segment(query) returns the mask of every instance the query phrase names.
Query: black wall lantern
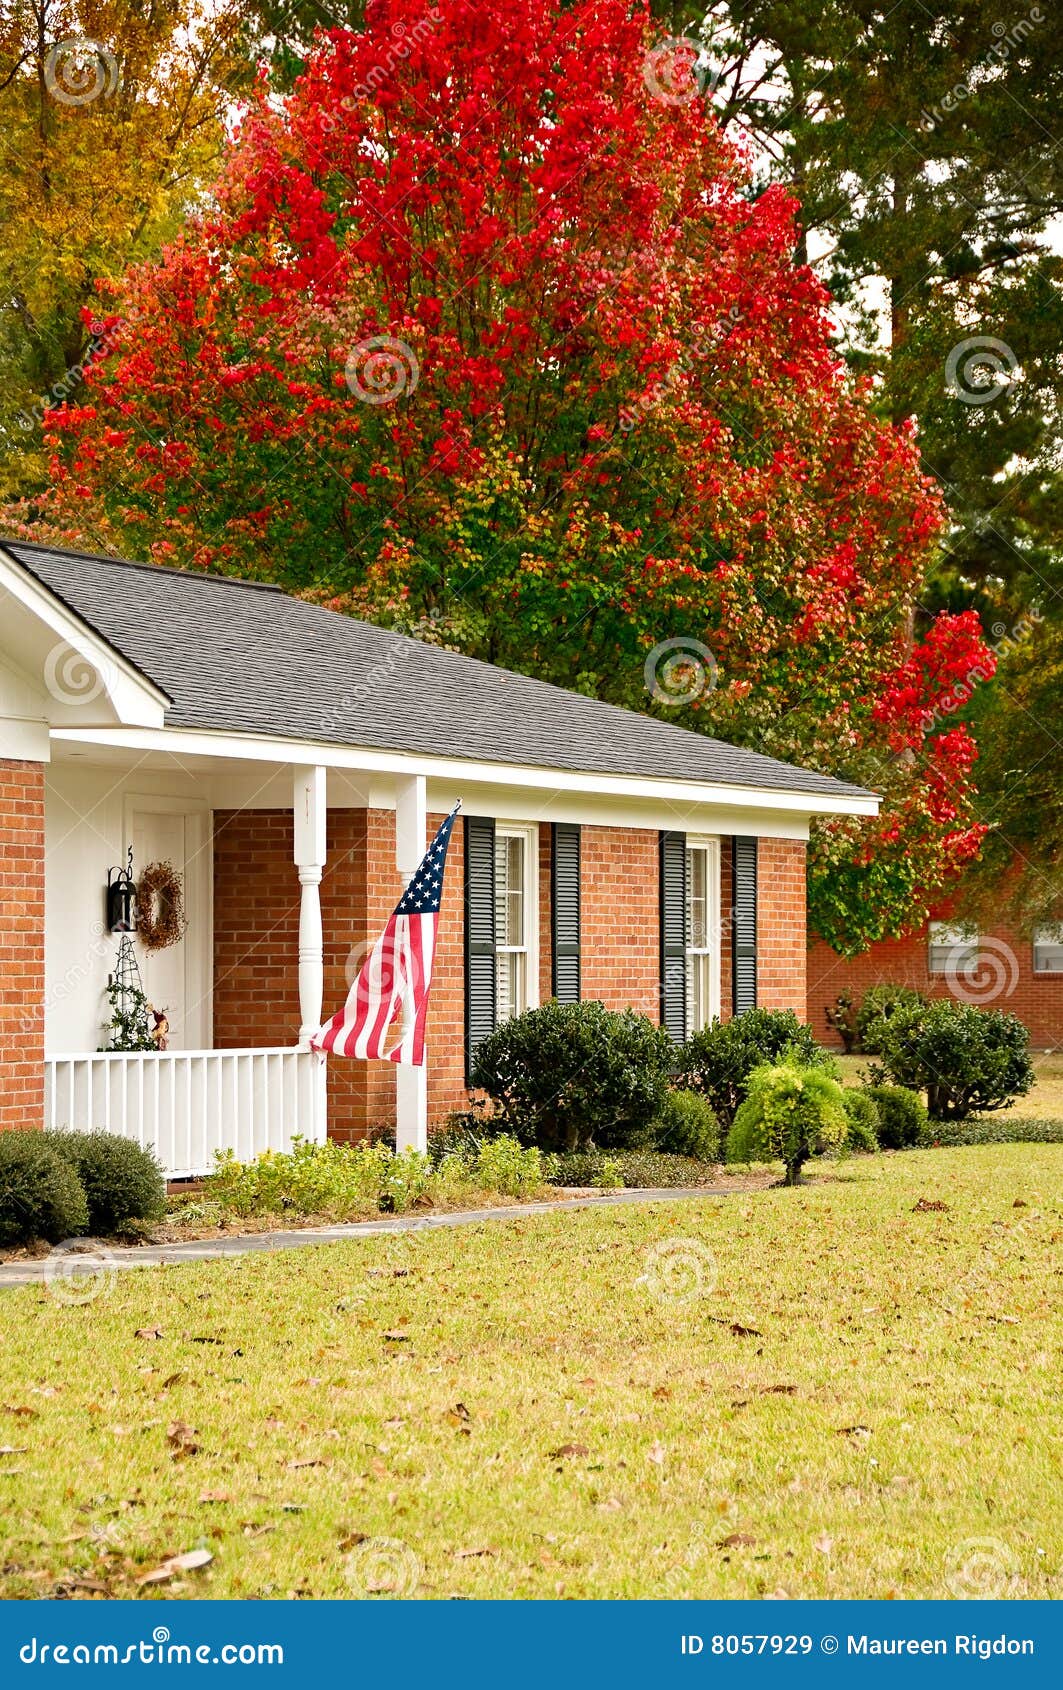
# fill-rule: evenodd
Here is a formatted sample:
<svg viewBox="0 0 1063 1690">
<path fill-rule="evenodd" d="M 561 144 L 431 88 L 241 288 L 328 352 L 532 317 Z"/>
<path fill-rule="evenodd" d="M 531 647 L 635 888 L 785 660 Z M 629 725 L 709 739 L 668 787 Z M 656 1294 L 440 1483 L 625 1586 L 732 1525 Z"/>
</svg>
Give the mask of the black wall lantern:
<svg viewBox="0 0 1063 1690">
<path fill-rule="evenodd" d="M 109 868 L 106 895 L 107 926 L 110 933 L 133 933 L 136 929 L 136 886 L 133 874 L 133 852 L 130 846 L 126 868 Z"/>
</svg>

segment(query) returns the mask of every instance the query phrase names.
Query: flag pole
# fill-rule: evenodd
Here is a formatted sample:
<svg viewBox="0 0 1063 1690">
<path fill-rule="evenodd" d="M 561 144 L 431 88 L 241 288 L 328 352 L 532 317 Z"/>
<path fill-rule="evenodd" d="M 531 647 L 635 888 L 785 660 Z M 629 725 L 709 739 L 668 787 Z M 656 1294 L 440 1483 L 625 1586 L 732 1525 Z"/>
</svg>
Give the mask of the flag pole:
<svg viewBox="0 0 1063 1690">
<path fill-rule="evenodd" d="M 427 838 L 427 805 L 426 776 L 415 775 L 397 781 L 395 841 L 395 860 L 404 888 L 416 873 L 426 848 Z M 427 1051 L 424 1063 L 417 1065 L 401 1062 L 396 1063 L 396 1143 L 399 1150 L 410 1148 L 423 1152 L 427 1150 Z M 402 1006 L 402 1024 L 404 1031 L 408 1029 L 414 1013 L 413 1003 L 407 993 Z"/>
</svg>

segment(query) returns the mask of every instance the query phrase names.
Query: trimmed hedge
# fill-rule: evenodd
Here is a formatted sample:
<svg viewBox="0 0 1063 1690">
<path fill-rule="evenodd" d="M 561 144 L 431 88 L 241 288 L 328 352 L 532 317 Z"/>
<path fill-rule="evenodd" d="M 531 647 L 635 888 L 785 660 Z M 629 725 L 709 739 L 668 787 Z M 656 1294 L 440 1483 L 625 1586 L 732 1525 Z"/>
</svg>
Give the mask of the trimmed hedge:
<svg viewBox="0 0 1063 1690">
<path fill-rule="evenodd" d="M 689 1187 L 712 1184 L 716 1169 L 703 1161 L 651 1150 L 637 1150 L 606 1154 L 596 1151 L 554 1156 L 544 1159 L 546 1177 L 552 1185 L 565 1186 L 641 1189 Z"/>
<path fill-rule="evenodd" d="M 943 998 L 931 1004 L 897 1009 L 887 1020 L 877 1023 L 882 1068 L 874 1070 L 876 1079 L 885 1076 L 895 1083 L 926 1094 L 929 1116 L 936 1121 L 960 1120 L 979 1113 L 1006 1107 L 1014 1097 L 1028 1091 L 1036 1078 L 1029 1057 L 1029 1033 L 1023 1024 L 1012 1014 Z"/>
<path fill-rule="evenodd" d="M 1063 1143 L 1063 1120 L 1032 1119 L 969 1119 L 965 1121 L 931 1125 L 927 1142 L 930 1146 L 953 1147 L 987 1145 L 1001 1143 Z"/>
<path fill-rule="evenodd" d="M 658 1151 L 711 1163 L 718 1161 L 721 1141 L 720 1126 L 714 1110 L 706 1098 L 693 1091 L 677 1089 L 668 1093 L 661 1111 L 653 1125 L 653 1148 Z"/>
<path fill-rule="evenodd" d="M 781 1160 L 785 1166 L 785 1183 L 792 1186 L 799 1182 L 801 1166 L 809 1157 L 844 1144 L 848 1126 L 842 1087 L 823 1067 L 800 1067 L 794 1062 L 760 1065 L 749 1078 L 746 1098 L 739 1108 L 727 1138 L 727 1161 L 745 1163 Z"/>
<path fill-rule="evenodd" d="M 87 1231 L 89 1214 L 85 1191 L 76 1172 L 54 1147 L 53 1137 L 35 1128 L 0 1132 L 0 1246 L 16 1246 L 41 1239 L 53 1243 Z"/>
<path fill-rule="evenodd" d="M 847 1119 L 846 1146 L 851 1151 L 861 1153 L 873 1153 L 879 1149 L 879 1112 L 874 1100 L 866 1091 L 846 1087 L 843 1091 L 843 1105 Z"/>
<path fill-rule="evenodd" d="M 664 1105 L 674 1048 L 667 1032 L 633 1010 L 611 1011 L 597 1000 L 566 1004 L 555 1001 L 507 1020 L 479 1044 L 471 1075 L 472 1086 L 487 1093 L 495 1109 L 477 1124 L 479 1135 L 512 1134 L 525 1143 L 552 1152 L 628 1148 L 648 1142 L 652 1124 Z"/>
<path fill-rule="evenodd" d="M 100 1234 L 119 1233 L 128 1222 L 160 1220 L 166 1211 L 166 1187 L 163 1169 L 153 1152 L 121 1136 L 103 1131 L 82 1132 L 57 1130 L 44 1135 L 58 1155 L 74 1169 L 84 1188 L 88 1206 L 88 1231 Z"/>
<path fill-rule="evenodd" d="M 747 1083 L 754 1069 L 764 1064 L 792 1058 L 806 1067 L 832 1059 L 817 1045 L 812 1028 L 798 1021 L 794 1012 L 751 1009 L 724 1023 L 717 1021 L 693 1034 L 679 1052 L 678 1079 L 680 1086 L 699 1093 L 709 1101 L 724 1131 L 730 1127 L 745 1095 Z"/>
<path fill-rule="evenodd" d="M 927 1142 L 928 1118 L 926 1108 L 917 1093 L 903 1086 L 877 1085 L 866 1088 L 866 1094 L 877 1109 L 879 1119 L 878 1140 L 881 1148 L 899 1150 L 914 1147 Z"/>
</svg>

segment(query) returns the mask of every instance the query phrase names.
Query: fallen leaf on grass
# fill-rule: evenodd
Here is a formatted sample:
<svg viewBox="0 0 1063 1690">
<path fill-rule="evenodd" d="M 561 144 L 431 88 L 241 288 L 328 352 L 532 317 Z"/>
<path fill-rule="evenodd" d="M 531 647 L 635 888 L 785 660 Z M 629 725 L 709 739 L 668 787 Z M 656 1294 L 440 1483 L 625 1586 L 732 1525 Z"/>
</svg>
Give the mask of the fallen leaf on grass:
<svg viewBox="0 0 1063 1690">
<path fill-rule="evenodd" d="M 0 1456 L 16 1455 L 28 1452 L 27 1446 L 15 1447 L 17 1446 L 5 1446 L 0 1446 Z"/>
<path fill-rule="evenodd" d="M 29 1405 L 14 1405 L 4 1403 L 2 1407 L 2 1411 L 17 1417 L 34 1419 L 39 1417 L 39 1411 Z"/>
<path fill-rule="evenodd" d="M 411 1341 L 411 1335 L 400 1331 L 387 1331 L 382 1334 L 382 1341 L 392 1343 L 406 1343 Z"/>
<path fill-rule="evenodd" d="M 199 1495 L 199 1504 L 231 1503 L 234 1499 L 231 1493 L 223 1490 L 206 1490 Z"/>
<path fill-rule="evenodd" d="M 647 1460 L 651 1463 L 661 1466 L 665 1463 L 667 1452 L 666 1447 L 657 1440 L 651 1447 L 647 1454 Z"/>
<path fill-rule="evenodd" d="M 590 1453 L 588 1446 L 578 1443 L 566 1443 L 547 1453 L 553 1459 L 558 1459 L 570 1457 L 584 1457 Z"/>
<path fill-rule="evenodd" d="M 737 1321 L 715 1316 L 708 1316 L 710 1321 L 728 1328 L 732 1335 L 741 1337 L 748 1336 L 763 1336 L 760 1330 L 750 1326 L 746 1326 Z"/>
<path fill-rule="evenodd" d="M 178 1460 L 193 1456 L 199 1452 L 196 1430 L 183 1421 L 175 1420 L 167 1427 L 167 1440 L 171 1447 L 171 1459 Z"/>
<path fill-rule="evenodd" d="M 826 1534 L 824 1534 L 813 1541 L 813 1547 L 819 1552 L 825 1555 L 829 1555 L 834 1547 L 834 1539 Z"/>
<path fill-rule="evenodd" d="M 161 1328 L 157 1325 L 150 1327 L 143 1327 L 135 1330 L 134 1336 L 139 1339 L 154 1340 L 158 1340 L 162 1339 L 164 1335 Z"/>
<path fill-rule="evenodd" d="M 835 1429 L 839 1435 L 846 1435 L 862 1437 L 870 1436 L 872 1429 L 866 1425 L 858 1424 Z"/>
<path fill-rule="evenodd" d="M 743 1533 L 735 1532 L 718 1541 L 716 1546 L 721 1549 L 725 1549 L 737 1547 L 753 1547 L 757 1541 L 753 1536 Z"/>
<path fill-rule="evenodd" d="M 466 1559 L 495 1556 L 499 1553 L 496 1548 L 485 1546 L 484 1547 L 460 1549 L 454 1552 L 455 1559 Z"/>
<path fill-rule="evenodd" d="M 757 1388 L 760 1394 L 773 1394 L 796 1395 L 798 1387 L 794 1384 L 774 1384 Z"/>
<path fill-rule="evenodd" d="M 309 1468 L 324 1467 L 328 1464 L 320 1458 L 301 1458 L 291 1460 L 286 1463 L 288 1468 L 293 1470 Z"/>
<path fill-rule="evenodd" d="M 195 1570 L 207 1566 L 213 1559 L 213 1553 L 205 1549 L 197 1549 L 169 1558 L 157 1567 L 137 1579 L 138 1586 L 164 1582 L 181 1572 Z"/>
<path fill-rule="evenodd" d="M 950 1206 L 939 1200 L 931 1200 L 920 1198 L 913 1206 L 912 1213 L 935 1212 L 947 1212 Z"/>
</svg>

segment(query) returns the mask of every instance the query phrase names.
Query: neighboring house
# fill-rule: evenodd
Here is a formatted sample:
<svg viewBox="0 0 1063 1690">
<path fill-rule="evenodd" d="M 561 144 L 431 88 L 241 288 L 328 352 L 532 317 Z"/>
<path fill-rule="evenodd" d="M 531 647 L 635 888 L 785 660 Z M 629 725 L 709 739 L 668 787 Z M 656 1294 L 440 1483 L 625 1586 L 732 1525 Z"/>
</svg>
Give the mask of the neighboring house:
<svg viewBox="0 0 1063 1690">
<path fill-rule="evenodd" d="M 874 794 L 315 607 L 269 586 L 9 542 L 0 543 L 0 771 L 5 849 L 0 865 L 0 1124 L 102 1125 L 156 1145 L 171 1174 L 204 1172 L 221 1145 L 243 1156 L 306 1134 L 351 1137 L 396 1118 L 400 1143 L 424 1143 L 426 1126 L 462 1103 L 474 1045 L 503 1018 L 554 995 L 636 1006 L 682 1037 L 690 1027 L 757 1003 L 805 1012 L 805 844 L 812 816 L 875 814 Z M 423 1070 L 332 1059 L 326 1068 L 305 1041 L 342 1004 L 355 969 L 386 921 L 435 824 L 460 796 L 464 813 L 451 845 Z M 103 923 L 105 883 L 132 846 L 136 868 L 167 859 L 182 877 L 188 927 L 177 945 L 139 956 L 148 998 L 169 1017 L 169 1051 L 104 1056 L 105 988 L 118 943 Z"/>
<path fill-rule="evenodd" d="M 839 1048 L 842 1041 L 826 1020 L 826 1008 L 832 1008 L 840 991 L 850 993 L 857 1004 L 869 986 L 887 981 L 912 987 L 933 998 L 949 997 L 987 1008 L 998 1008 L 1015 1014 L 1028 1028 L 1034 1049 L 1054 1050 L 1063 1046 L 1063 925 L 1037 929 L 1032 935 L 1002 924 L 983 931 L 955 916 L 955 898 L 946 919 L 933 920 L 918 933 L 899 940 L 881 941 L 852 959 L 844 959 L 821 941 L 813 942 L 808 959 L 808 1017 L 820 1039 Z"/>
</svg>

